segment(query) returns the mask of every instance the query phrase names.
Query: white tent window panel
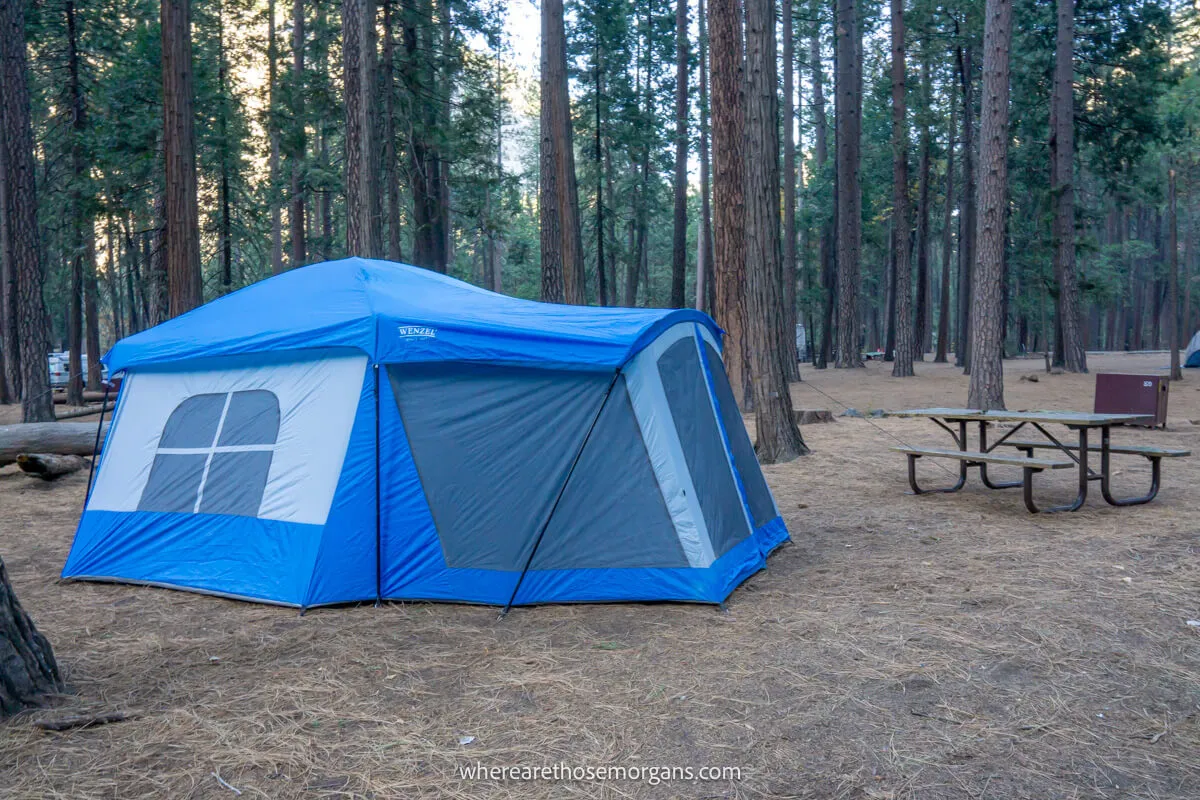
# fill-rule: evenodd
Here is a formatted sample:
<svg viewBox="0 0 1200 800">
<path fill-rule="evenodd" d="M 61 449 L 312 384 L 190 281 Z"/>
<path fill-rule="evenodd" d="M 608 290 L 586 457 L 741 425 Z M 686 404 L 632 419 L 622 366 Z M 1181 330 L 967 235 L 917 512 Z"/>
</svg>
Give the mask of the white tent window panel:
<svg viewBox="0 0 1200 800">
<path fill-rule="evenodd" d="M 310 524 L 325 524 L 336 488 L 363 386 L 367 358 L 362 354 L 315 357 L 311 354 L 294 353 L 268 356 L 248 356 L 131 371 L 123 383 L 121 400 L 101 461 L 88 509 L 115 511 L 165 511 L 256 516 L 260 518 Z"/>
<path fill-rule="evenodd" d="M 167 420 L 151 470 L 139 503 L 139 510 L 150 511 L 203 513 L 257 516 L 266 485 L 279 426 L 279 403 L 274 393 L 265 389 L 217 394 L 196 395 L 181 402 Z"/>
</svg>

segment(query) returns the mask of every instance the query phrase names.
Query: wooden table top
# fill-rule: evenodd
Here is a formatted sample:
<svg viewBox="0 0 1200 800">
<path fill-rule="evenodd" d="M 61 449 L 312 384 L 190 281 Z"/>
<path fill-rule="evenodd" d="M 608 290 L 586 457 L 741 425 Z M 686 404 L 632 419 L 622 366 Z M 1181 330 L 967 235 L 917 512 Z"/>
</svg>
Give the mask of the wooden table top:
<svg viewBox="0 0 1200 800">
<path fill-rule="evenodd" d="M 1099 427 L 1109 425 L 1145 421 L 1146 415 L 1124 414 L 1103 414 L 1084 412 L 1060 411 L 983 411 L 976 409 L 934 407 L 893 411 L 887 412 L 887 416 L 902 417 L 918 417 L 937 418 L 949 421 L 1023 422 L 1049 424 L 1060 424 L 1076 427 Z"/>
</svg>

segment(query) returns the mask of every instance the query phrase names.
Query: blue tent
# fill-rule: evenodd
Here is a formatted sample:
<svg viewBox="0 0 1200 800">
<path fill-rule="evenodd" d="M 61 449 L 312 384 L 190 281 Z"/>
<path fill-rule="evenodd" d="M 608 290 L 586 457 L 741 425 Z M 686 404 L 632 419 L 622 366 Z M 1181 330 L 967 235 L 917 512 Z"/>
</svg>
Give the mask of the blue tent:
<svg viewBox="0 0 1200 800">
<path fill-rule="evenodd" d="M 510 298 L 413 266 L 353 258 L 309 266 L 268 279 L 117 343 L 105 359 L 111 371 L 125 376 L 114 418 L 62 577 L 156 585 L 302 607 L 376 599 L 460 601 L 502 605 L 558 602 L 662 600 L 720 603 L 788 537 L 740 417 L 720 357 L 720 331 L 709 317 L 697 311 L 560 306 Z"/>
</svg>

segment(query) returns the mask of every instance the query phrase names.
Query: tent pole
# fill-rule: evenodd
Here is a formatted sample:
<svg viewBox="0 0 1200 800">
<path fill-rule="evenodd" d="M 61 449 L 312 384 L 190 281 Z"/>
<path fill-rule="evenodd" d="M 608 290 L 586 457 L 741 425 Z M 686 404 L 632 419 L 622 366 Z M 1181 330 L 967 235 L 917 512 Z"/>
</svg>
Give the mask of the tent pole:
<svg viewBox="0 0 1200 800">
<path fill-rule="evenodd" d="M 498 619 L 503 619 L 511 609 L 516 597 L 544 536 L 576 467 L 621 373 L 623 365 L 616 369 L 601 403 L 577 452 L 552 506 L 544 522 L 541 526 L 536 539 L 508 602 L 500 614 Z"/>
<path fill-rule="evenodd" d="M 380 463 L 380 410 L 379 387 L 379 366 L 376 362 L 373 366 L 374 383 L 375 441 L 375 482 L 376 546 L 376 582 L 377 598 L 375 604 L 378 608 L 382 601 L 381 584 L 381 512 Z"/>
<path fill-rule="evenodd" d="M 109 380 L 104 383 L 104 391 L 94 444 L 92 458 L 89 465 L 89 474 L 86 494 L 85 497 L 85 508 L 91 494 L 96 462 L 100 451 L 100 442 L 101 432 L 103 427 L 104 415 L 108 400 L 111 383 Z"/>
</svg>

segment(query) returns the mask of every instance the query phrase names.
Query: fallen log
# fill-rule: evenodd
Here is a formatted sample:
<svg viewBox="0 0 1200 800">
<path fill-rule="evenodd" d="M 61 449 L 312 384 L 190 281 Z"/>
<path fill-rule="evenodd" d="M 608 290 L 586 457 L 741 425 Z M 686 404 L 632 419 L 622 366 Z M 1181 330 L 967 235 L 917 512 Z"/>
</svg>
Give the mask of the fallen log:
<svg viewBox="0 0 1200 800">
<path fill-rule="evenodd" d="M 62 455 L 77 455 L 92 456 L 96 438 L 97 425 L 93 423 L 49 422 L 45 423 L 26 423 L 0 426 L 0 466 L 15 462 L 19 454 L 26 453 L 50 453 Z M 105 420 L 100 439 L 102 445 L 109 427 L 109 421 Z"/>
<path fill-rule="evenodd" d="M 61 413 L 56 415 L 56 420 L 64 420 L 95 415 L 101 413 L 101 407 L 97 405 Z M 114 408 L 114 404 L 110 403 L 102 407 L 105 414 L 112 412 Z"/>
<path fill-rule="evenodd" d="M 28 475 L 47 481 L 51 481 L 89 466 L 90 462 L 82 456 L 76 455 L 63 455 L 44 453 L 23 453 L 17 455 L 16 462 L 20 470 Z"/>
<path fill-rule="evenodd" d="M 106 399 L 106 393 L 102 391 L 88 391 L 84 390 L 82 397 L 85 403 L 99 403 Z M 61 393 L 56 392 L 53 399 L 55 404 L 62 405 L 67 403 L 67 396 L 65 392 Z M 115 390 L 107 394 L 107 399 L 113 399 L 116 394 Z"/>
</svg>

